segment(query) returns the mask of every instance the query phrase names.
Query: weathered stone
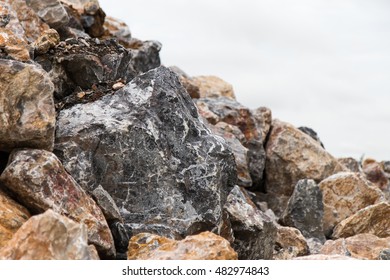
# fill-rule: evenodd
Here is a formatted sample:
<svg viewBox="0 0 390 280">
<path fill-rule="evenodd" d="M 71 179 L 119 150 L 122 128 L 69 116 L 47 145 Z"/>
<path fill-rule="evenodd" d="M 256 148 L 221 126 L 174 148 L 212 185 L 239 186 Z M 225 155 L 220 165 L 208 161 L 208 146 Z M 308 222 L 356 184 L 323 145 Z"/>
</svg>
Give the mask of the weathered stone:
<svg viewBox="0 0 390 280">
<path fill-rule="evenodd" d="M 0 118 L 0 150 L 8 151 L 18 147 L 25 147 L 40 148 L 49 150 L 53 149 L 54 140 L 55 112 L 53 98 L 53 85 L 48 76 L 43 70 L 32 64 L 26 64 L 16 61 L 0 59 L 0 109 L 1 113 Z"/>
<path fill-rule="evenodd" d="M 105 19 L 103 27 L 104 27 L 105 31 L 105 35 L 108 36 L 117 38 L 119 42 L 120 43 L 126 47 L 129 47 L 130 42 L 131 38 L 131 33 L 129 28 L 125 22 L 109 16 L 108 15 Z"/>
<path fill-rule="evenodd" d="M 92 195 L 95 200 L 102 211 L 106 219 L 109 223 L 111 222 L 118 221 L 123 223 L 123 219 L 120 214 L 120 211 L 117 206 L 115 202 L 108 192 L 101 186 L 100 185 L 95 189 L 93 190 Z"/>
<path fill-rule="evenodd" d="M 0 190 L 0 249 L 5 246 L 7 242 L 11 239 L 14 234 L 30 217 L 30 213 L 24 207 L 17 203 L 6 194 Z"/>
<path fill-rule="evenodd" d="M 199 92 L 199 98 L 211 98 L 226 97 L 231 99 L 235 99 L 234 91 L 232 85 L 226 82 L 218 77 L 214 76 L 198 76 L 190 78 L 191 84 L 198 88 Z"/>
<path fill-rule="evenodd" d="M 0 51 L 3 50 L 7 55 L 16 60 L 23 61 L 28 61 L 30 58 L 29 51 L 29 47 L 26 41 L 23 40 L 17 37 L 12 31 L 7 28 L 0 27 Z"/>
<path fill-rule="evenodd" d="M 0 260 L 81 260 L 96 259 L 95 255 L 91 253 L 91 249 L 88 245 L 86 228 L 83 224 L 79 224 L 51 210 L 49 210 L 42 214 L 31 218 L 16 232 L 11 240 L 0 251 Z"/>
<path fill-rule="evenodd" d="M 256 121 L 256 123 L 261 132 L 263 145 L 264 143 L 265 145 L 267 138 L 268 134 L 270 130 L 272 123 L 272 112 L 269 108 L 265 107 L 260 107 L 252 111 L 252 113 Z"/>
<path fill-rule="evenodd" d="M 138 41 L 134 44 L 131 44 L 130 49 L 132 56 L 132 66 L 134 70 L 138 73 L 143 73 L 148 71 L 151 69 L 157 68 L 161 64 L 159 54 L 162 46 L 160 42 L 156 41 Z"/>
<path fill-rule="evenodd" d="M 380 238 L 372 234 L 360 234 L 344 239 L 345 238 L 338 239 L 334 241 L 329 239 L 324 245 L 321 250 L 321 254 L 332 255 L 338 254 L 359 259 L 377 260 L 382 250 L 390 247 L 390 238 Z"/>
<path fill-rule="evenodd" d="M 111 233 L 102 212 L 96 204 L 64 169 L 61 163 L 54 154 L 41 150 L 20 150 L 12 153 L 10 157 L 9 164 L 0 177 L 0 179 L 9 190 L 17 194 L 20 201 L 27 207 L 36 213 L 41 213 L 49 209 L 53 210 L 87 226 L 88 232 L 89 242 L 95 245 L 102 254 L 112 258 L 115 254 L 114 244 Z"/>
<path fill-rule="evenodd" d="M 128 248 L 128 259 L 131 260 L 237 260 L 237 253 L 230 247 L 229 242 L 221 237 L 210 232 L 203 232 L 197 235 L 188 236 L 183 240 L 177 241 L 153 234 L 145 233 L 141 233 L 131 238 Z"/>
<path fill-rule="evenodd" d="M 347 168 L 349 171 L 354 172 L 362 172 L 362 168 L 361 170 L 360 164 L 357 160 L 351 157 L 347 157 L 343 158 L 338 158 L 338 162 Z"/>
<path fill-rule="evenodd" d="M 300 256 L 309 255 L 309 247 L 306 240 L 302 234 L 298 229 L 291 227 L 286 227 L 280 226 L 277 230 L 277 235 L 275 243 L 274 259 L 278 260 L 282 260 L 291 259 Z"/>
<path fill-rule="evenodd" d="M 126 224 L 133 229 L 134 233 L 145 232 L 156 232 L 161 235 L 176 237 L 184 236 L 207 230 L 216 230 L 222 223 L 222 209 L 228 194 L 236 182 L 236 169 L 233 155 L 219 137 L 212 135 L 200 120 L 193 102 L 180 84 L 176 75 L 165 67 L 160 67 L 134 79 L 113 95 L 107 95 L 93 103 L 79 104 L 60 112 L 58 119 L 56 146 L 56 153 L 62 160 L 66 169 L 84 189 L 91 191 L 100 185 L 112 196 L 119 208 Z"/>
<path fill-rule="evenodd" d="M 334 238 L 344 238 L 355 235 L 361 233 L 370 233 L 375 235 L 379 237 L 390 237 L 390 204 L 384 202 L 369 206 L 360 210 L 351 216 L 340 222 L 334 229 L 332 236 Z"/>
<path fill-rule="evenodd" d="M 293 260 L 353 260 L 356 258 L 352 258 L 347 256 L 335 254 L 333 255 L 316 254 L 305 256 L 293 258 Z"/>
<path fill-rule="evenodd" d="M 180 81 L 183 86 L 191 97 L 191 98 L 196 99 L 200 98 L 200 93 L 199 88 L 195 82 L 190 78 L 183 75 L 179 75 Z M 177 73 L 176 71 L 175 73 Z"/>
<path fill-rule="evenodd" d="M 45 21 L 50 27 L 54 28 L 58 28 L 65 25 L 69 22 L 69 17 L 65 9 L 59 0 L 26 0 L 27 5 L 31 7 L 35 11 L 39 17 Z"/>
<path fill-rule="evenodd" d="M 297 182 L 302 179 L 314 179 L 317 183 L 329 176 L 338 172 L 343 171 L 344 167 L 339 164 L 336 159 L 328 153 L 313 139 L 291 125 L 274 119 L 272 126 L 266 145 L 266 166 L 265 170 L 267 198 L 269 207 L 274 211 L 276 215 L 280 215 L 284 210 Z"/>
<path fill-rule="evenodd" d="M 33 44 L 33 45 L 35 52 L 39 54 L 43 54 L 47 52 L 52 48 L 56 46 L 60 41 L 60 37 L 58 33 L 55 29 L 47 29 Z"/>
<path fill-rule="evenodd" d="M 248 165 L 254 189 L 261 189 L 263 181 L 262 182 L 265 162 L 265 154 L 261 139 L 262 135 L 257 126 L 256 121 L 251 112 L 251 110 L 243 106 L 236 101 L 225 97 L 221 97 L 217 98 L 202 98 L 195 100 L 200 114 L 212 124 L 216 124 L 219 122 L 224 122 L 237 127 L 241 130 L 245 137 L 243 144 L 248 150 L 247 156 L 249 160 Z"/>
<path fill-rule="evenodd" d="M 248 163 L 249 163 L 248 154 L 248 149 L 244 147 L 234 134 L 231 133 L 232 130 L 237 129 L 239 134 L 243 135 L 239 129 L 235 127 L 223 122 L 219 122 L 216 126 L 210 125 L 210 127 L 213 133 L 224 138 L 229 147 L 231 148 L 234 155 L 237 168 L 237 185 L 244 187 L 252 187 L 252 180 L 249 172 L 249 168 Z"/>
<path fill-rule="evenodd" d="M 375 186 L 369 183 L 363 176 L 358 173 L 347 172 L 343 172 L 331 176 L 322 181 L 319 186 L 323 193 L 324 211 L 324 232 L 328 237 L 332 232 L 334 226 L 338 223 L 365 207 L 379 202 L 384 200 L 382 192 Z"/>
<path fill-rule="evenodd" d="M 317 133 L 312 129 L 308 127 L 302 126 L 303 127 L 298 127 L 298 129 L 302 131 L 304 133 L 308 135 L 319 144 L 320 144 L 321 147 L 324 148 L 324 146 Z"/>
<path fill-rule="evenodd" d="M 5 3 L 0 2 L 0 28 L 5 27 L 10 21 L 10 17 L 11 17 L 10 13 L 10 9 L 8 5 Z"/>
<path fill-rule="evenodd" d="M 382 260 L 390 260 L 390 249 L 385 249 L 381 251 L 379 255 L 379 259 Z"/>
<path fill-rule="evenodd" d="M 86 7 L 88 11 L 88 6 L 95 6 L 95 13 L 96 11 L 96 6 L 100 8 L 98 0 L 60 0 L 62 3 L 72 7 L 77 10 L 78 13 L 80 14 L 84 13 Z"/>
<path fill-rule="evenodd" d="M 388 188 L 389 184 L 389 180 L 386 175 L 381 164 L 381 163 L 378 162 L 372 159 L 367 159 L 363 160 L 362 167 L 363 171 L 366 176 L 368 180 L 377 186 L 382 190 L 386 190 Z"/>
<path fill-rule="evenodd" d="M 284 225 L 294 227 L 300 230 L 305 238 L 310 238 L 317 239 L 321 243 L 325 243 L 325 237 L 323 231 L 323 216 L 324 214 L 322 192 L 314 180 L 308 179 L 302 179 L 296 185 L 294 191 L 288 202 L 287 206 L 281 217 L 281 224 Z"/>
<path fill-rule="evenodd" d="M 238 254 L 238 259 L 272 259 L 274 246 L 276 237 L 276 228 L 271 219 L 259 210 L 251 200 L 245 190 L 235 186 L 229 195 L 226 203 L 225 208 L 229 215 L 231 224 L 234 234 L 235 239 L 232 245 Z"/>
<path fill-rule="evenodd" d="M 127 253 L 128 245 L 130 238 L 132 234 L 131 230 L 122 223 L 117 221 L 115 221 L 110 223 L 110 227 L 114 240 L 116 251 L 116 259 L 124 260 L 127 259 Z"/>
<path fill-rule="evenodd" d="M 103 10 L 99 7 L 93 12 L 92 11 L 88 12 L 88 10 L 91 6 L 95 8 L 95 3 L 89 2 L 83 7 L 86 9 L 84 14 L 81 16 L 81 20 L 84 28 L 87 33 L 92 37 L 99 37 L 103 35 L 105 30 L 103 26 L 105 19 L 106 14 L 105 14 Z M 92 3 L 92 5 L 88 4 Z"/>
</svg>

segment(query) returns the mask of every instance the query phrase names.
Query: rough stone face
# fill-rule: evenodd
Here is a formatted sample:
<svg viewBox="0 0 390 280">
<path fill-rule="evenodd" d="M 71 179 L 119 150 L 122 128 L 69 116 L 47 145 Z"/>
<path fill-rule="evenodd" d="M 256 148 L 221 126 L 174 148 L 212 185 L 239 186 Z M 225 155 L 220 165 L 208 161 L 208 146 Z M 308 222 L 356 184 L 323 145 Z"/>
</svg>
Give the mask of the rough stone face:
<svg viewBox="0 0 390 280">
<path fill-rule="evenodd" d="M 324 146 L 317 133 L 312 129 L 308 127 L 302 126 L 303 127 L 298 127 L 299 131 L 300 130 L 311 137 L 314 140 L 321 145 L 322 148 L 324 148 Z"/>
<path fill-rule="evenodd" d="M 325 243 L 325 237 L 323 231 L 323 217 L 324 213 L 323 204 L 323 200 L 321 191 L 317 184 L 313 180 L 303 179 L 296 184 L 294 191 L 288 202 L 287 206 L 281 218 L 281 223 L 284 225 L 294 227 L 300 230 L 305 238 L 313 238 L 318 239 L 320 243 Z"/>
<path fill-rule="evenodd" d="M 363 162 L 362 167 L 363 171 L 366 176 L 368 180 L 377 186 L 382 190 L 386 190 L 388 188 L 389 184 L 389 180 L 384 172 L 382 164 L 372 159 L 365 159 Z"/>
<path fill-rule="evenodd" d="M 234 91 L 232 85 L 219 78 L 215 76 L 197 76 L 191 78 L 191 84 L 198 88 L 200 98 L 211 98 L 226 97 L 231 99 L 235 99 Z"/>
<path fill-rule="evenodd" d="M 87 232 L 85 226 L 77 223 L 51 210 L 49 210 L 42 214 L 31 218 L 18 230 L 10 241 L 0 251 L 0 260 L 83 260 L 94 259 L 97 257 L 92 254 L 87 241 Z"/>
<path fill-rule="evenodd" d="M 27 207 L 36 213 L 42 213 L 48 209 L 52 209 L 56 212 L 65 215 L 73 220 L 77 222 L 83 223 L 87 226 L 88 232 L 89 242 L 95 245 L 102 254 L 112 258 L 115 254 L 114 244 L 110 230 L 102 213 L 97 205 L 74 180 L 65 170 L 60 162 L 55 155 L 49 152 L 41 150 L 20 150 L 12 153 L 10 157 L 9 164 L 0 177 L 0 179 L 9 190 L 17 194 L 19 199 Z"/>
<path fill-rule="evenodd" d="M 39 54 L 43 54 L 47 52 L 52 48 L 56 46 L 60 41 L 60 37 L 58 33 L 55 29 L 47 29 L 49 30 L 44 31 L 42 35 L 33 43 L 33 45 L 35 52 Z"/>
<path fill-rule="evenodd" d="M 66 169 L 85 190 L 92 191 L 100 185 L 112 196 L 119 208 L 126 224 L 136 233 L 143 232 L 153 232 L 170 237 L 180 237 L 208 230 L 216 230 L 222 224 L 222 209 L 228 194 L 236 182 L 236 177 L 234 156 L 220 138 L 212 135 L 200 120 L 193 102 L 180 84 L 176 75 L 165 67 L 160 67 L 136 78 L 123 88 L 92 103 L 80 104 L 60 112 L 58 119 L 56 146 L 56 153 L 62 160 Z"/>
<path fill-rule="evenodd" d="M 343 172 L 331 176 L 322 181 L 319 186 L 323 193 L 324 211 L 324 233 L 328 236 L 330 235 L 335 225 L 353 214 L 364 207 L 377 203 L 384 199 L 381 191 L 375 186 L 371 184 L 361 175 L 357 173 L 347 172 Z"/>
<path fill-rule="evenodd" d="M 295 257 L 307 255 L 309 254 L 309 247 L 304 236 L 302 234 L 298 229 L 291 227 L 286 227 L 280 226 L 277 230 L 277 235 L 275 243 L 274 259 L 279 260 L 291 259 Z"/>
<path fill-rule="evenodd" d="M 378 204 L 369 206 L 360 210 L 353 215 L 340 222 L 334 229 L 332 237 L 336 239 L 337 238 L 344 238 L 355 235 L 361 233 L 370 233 L 375 235 L 379 237 L 390 237 L 390 204 L 383 202 Z"/>
<path fill-rule="evenodd" d="M 251 110 L 243 106 L 236 101 L 225 97 L 221 97 L 217 98 L 202 98 L 195 100 L 200 114 L 212 124 L 216 124 L 219 122 L 224 122 L 239 128 L 245 137 L 244 141 L 242 143 L 248 150 L 248 157 L 249 161 L 248 165 L 254 188 L 259 189 L 262 187 L 262 183 L 265 160 L 265 152 L 261 141 L 262 134 L 256 123 L 257 123 L 251 112 Z"/>
<path fill-rule="evenodd" d="M 270 130 L 272 123 L 272 112 L 269 108 L 265 107 L 260 107 L 252 111 L 252 113 L 260 130 L 261 130 L 263 144 L 265 144 L 267 139 L 268 134 Z"/>
<path fill-rule="evenodd" d="M 33 64 L 26 64 L 16 61 L 0 59 L 0 109 L 1 113 L 0 118 L 0 150 L 8 151 L 14 148 L 21 147 L 41 148 L 49 150 L 53 149 L 54 140 L 55 112 L 53 98 L 53 85 L 45 72 Z"/>
<path fill-rule="evenodd" d="M 131 33 L 129 28 L 126 23 L 113 17 L 107 16 L 105 19 L 104 24 L 105 32 L 106 36 L 114 37 L 118 39 L 120 43 L 124 45 L 125 47 L 129 47 L 129 45 L 131 41 Z"/>
<path fill-rule="evenodd" d="M 232 245 L 238 254 L 238 259 L 272 259 L 274 246 L 276 237 L 276 228 L 271 219 L 259 210 L 251 200 L 246 191 L 236 186 L 235 186 L 229 195 L 225 207 L 228 212 L 235 239 Z"/>
<path fill-rule="evenodd" d="M 1 3 L 0 1 L 0 28 L 5 27 L 10 21 L 10 16 L 11 18 L 9 6 L 5 3 Z"/>
<path fill-rule="evenodd" d="M 297 182 L 302 179 L 314 179 L 317 183 L 329 176 L 338 172 L 343 171 L 343 167 L 312 138 L 289 124 L 274 119 L 266 146 L 266 166 L 265 170 L 266 178 L 266 188 L 269 207 L 274 211 L 276 215 L 280 215 L 284 210 Z"/>
<path fill-rule="evenodd" d="M 390 249 L 385 249 L 381 251 L 379 255 L 379 259 L 382 260 L 390 260 Z"/>
<path fill-rule="evenodd" d="M 11 239 L 14 234 L 30 217 L 30 213 L 24 207 L 17 203 L 2 191 L 0 189 L 0 249 L 5 246 L 7 242 Z"/>
<path fill-rule="evenodd" d="M 321 254 L 332 255 L 338 254 L 339 255 L 343 255 L 359 259 L 364 259 L 375 260 L 379 259 L 381 251 L 390 247 L 390 238 L 380 238 L 372 234 L 360 234 L 344 239 L 345 238 L 338 239 L 334 241 L 329 239 L 324 245 L 321 250 Z"/>
<path fill-rule="evenodd" d="M 54 28 L 58 28 L 65 25 L 69 22 L 69 17 L 65 9 L 62 5 L 60 1 L 56 0 L 26 0 L 27 5 L 31 7 L 35 11 L 39 17 L 45 21 L 50 27 Z"/>
<path fill-rule="evenodd" d="M 362 168 L 361 170 L 360 164 L 357 160 L 351 157 L 347 157 L 343 158 L 338 158 L 338 162 L 347 168 L 349 171 L 354 172 L 362 172 Z"/>
<path fill-rule="evenodd" d="M 0 51 L 4 51 L 8 56 L 16 60 L 23 61 L 27 61 L 30 59 L 29 48 L 27 42 L 22 39 L 21 39 L 15 35 L 12 31 L 7 28 L 4 28 L 0 27 Z"/>
<path fill-rule="evenodd" d="M 230 246 L 229 242 L 221 237 L 210 232 L 203 232 L 199 234 L 187 237 L 183 240 L 177 241 L 153 234 L 145 233 L 141 233 L 131 238 L 128 248 L 128 260 L 237 260 L 237 254 Z"/>
<path fill-rule="evenodd" d="M 104 215 L 107 221 L 110 222 L 119 221 L 123 223 L 123 220 L 120 214 L 120 211 L 117 206 L 115 202 L 108 192 L 101 186 L 100 185 L 95 189 L 93 190 L 92 195 L 95 200 L 100 208 L 101 208 Z"/>
</svg>

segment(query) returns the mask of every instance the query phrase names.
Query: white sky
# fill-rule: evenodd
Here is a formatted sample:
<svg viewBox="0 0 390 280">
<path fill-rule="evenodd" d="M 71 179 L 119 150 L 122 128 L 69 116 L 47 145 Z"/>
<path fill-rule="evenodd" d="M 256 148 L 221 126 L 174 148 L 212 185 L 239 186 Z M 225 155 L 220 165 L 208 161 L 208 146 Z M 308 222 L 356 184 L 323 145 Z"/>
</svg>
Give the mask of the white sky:
<svg viewBox="0 0 390 280">
<path fill-rule="evenodd" d="M 327 150 L 335 156 L 351 156 L 358 158 L 363 154 L 382 160 L 390 160 L 390 1 L 384 0 L 217 0 L 134 0 L 128 1 L 98 0 L 108 15 L 124 20 L 129 26 L 133 36 L 143 40 L 151 39 L 160 41 L 163 45 L 161 56 L 164 66 L 176 65 L 190 75 L 217 75 L 233 85 L 238 101 L 251 108 L 266 106 L 272 110 L 273 116 L 298 126 L 305 125 L 317 131 Z"/>
</svg>

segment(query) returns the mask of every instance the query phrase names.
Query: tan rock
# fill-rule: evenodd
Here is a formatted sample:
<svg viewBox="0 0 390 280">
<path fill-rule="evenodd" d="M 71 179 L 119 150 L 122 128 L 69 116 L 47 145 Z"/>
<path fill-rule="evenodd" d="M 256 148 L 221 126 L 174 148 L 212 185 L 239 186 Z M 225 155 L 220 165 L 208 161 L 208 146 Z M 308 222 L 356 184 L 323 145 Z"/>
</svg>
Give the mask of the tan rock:
<svg viewBox="0 0 390 280">
<path fill-rule="evenodd" d="M 58 214 L 51 210 L 49 210 L 42 214 L 31 218 L 16 232 L 11 240 L 0 251 L 0 260 L 84 260 L 96 258 L 96 255 L 91 254 L 91 249 L 88 244 L 87 239 L 87 232 L 85 226 L 77 223 L 65 217 Z"/>
<path fill-rule="evenodd" d="M 368 158 L 363 161 L 362 166 L 363 171 L 369 181 L 373 183 L 377 186 L 382 190 L 387 190 L 387 189 L 389 185 L 389 181 L 383 169 L 383 165 L 373 159 Z"/>
<path fill-rule="evenodd" d="M 119 42 L 120 43 L 126 47 L 129 47 L 129 45 L 131 41 L 131 33 L 129 28 L 125 22 L 109 16 L 106 16 L 103 27 L 104 27 L 105 31 L 105 35 L 108 36 L 117 38 Z"/>
<path fill-rule="evenodd" d="M 61 163 L 55 155 L 50 152 L 42 150 L 19 150 L 12 153 L 9 160 L 9 164 L 0 177 L 1 182 L 11 191 L 17 194 L 19 199 L 27 207 L 35 212 L 41 213 L 49 209 L 64 215 L 77 222 L 86 224 L 88 235 L 88 241 L 94 245 L 100 253 L 108 257 L 114 257 L 115 253 L 114 242 L 109 228 L 102 212 L 95 202 L 77 183 L 65 170 Z"/>
<path fill-rule="evenodd" d="M 33 46 L 35 50 L 35 52 L 39 54 L 43 54 L 49 51 L 50 49 L 55 47 L 60 41 L 60 37 L 58 33 L 55 29 L 49 29 L 44 31 L 42 35 L 34 42 Z"/>
<path fill-rule="evenodd" d="M 338 254 L 333 255 L 315 254 L 313 255 L 311 255 L 299 257 L 294 258 L 294 260 L 354 260 L 354 258 L 348 257 L 349 256 L 337 255 Z"/>
<path fill-rule="evenodd" d="M 128 250 L 128 259 L 131 260 L 237 260 L 237 254 L 230 246 L 229 242 L 221 237 L 210 232 L 204 232 L 197 235 L 189 236 L 180 241 L 177 241 L 160 236 L 148 233 L 140 233 L 130 239 Z"/>
<path fill-rule="evenodd" d="M 344 238 L 358 234 L 363 233 L 368 233 L 373 234 L 379 237 L 390 237 L 390 203 L 383 202 L 375 205 L 372 205 L 362 209 L 353 215 L 340 222 L 334 229 L 332 237 L 335 238 Z"/>
<path fill-rule="evenodd" d="M 180 81 L 183 86 L 186 90 L 190 96 L 191 98 L 196 99 L 200 98 L 200 90 L 197 84 L 191 78 L 184 76 L 180 76 Z"/>
<path fill-rule="evenodd" d="M 374 260 L 379 259 L 379 256 L 382 250 L 390 248 L 390 238 L 380 238 L 372 234 L 360 234 L 344 239 L 345 238 L 338 239 L 334 241 L 329 239 L 324 245 L 321 250 L 321 254 L 330 255 L 334 255 L 336 254 L 348 256 L 359 259 L 365 259 Z"/>
<path fill-rule="evenodd" d="M 346 167 L 349 170 L 347 171 L 356 172 L 361 172 L 362 170 L 360 166 L 360 163 L 355 159 L 351 157 L 346 157 L 344 158 L 338 158 L 339 163 Z"/>
<path fill-rule="evenodd" d="M 16 231 L 30 218 L 30 214 L 26 208 L 17 203 L 6 194 L 0 190 L 0 248 L 4 247 L 6 243 L 10 240 Z"/>
<path fill-rule="evenodd" d="M 27 64 L 16 61 L 0 59 L 0 106 L 1 110 L 0 121 L 0 150 L 7 151 L 20 147 L 43 148 L 41 149 L 52 150 L 54 145 L 54 134 L 56 117 L 53 98 L 53 93 L 54 87 L 47 73 L 43 70 L 33 64 Z"/>
<path fill-rule="evenodd" d="M 329 177 L 322 181 L 319 186 L 323 193 L 324 211 L 324 231 L 326 235 L 330 234 L 334 226 L 338 223 L 365 207 L 379 202 L 384 199 L 382 192 L 375 186 L 369 183 L 363 176 L 358 173 L 348 172 L 343 172 Z"/>
<path fill-rule="evenodd" d="M 320 144 L 307 135 L 290 124 L 274 119 L 266 147 L 266 160 L 265 171 L 268 205 L 274 211 L 276 215 L 280 215 L 284 210 L 297 182 L 302 179 L 312 179 L 318 182 L 331 175 L 344 170 L 344 167 L 339 164 L 336 159 L 323 149 Z"/>
<path fill-rule="evenodd" d="M 304 237 L 298 229 L 291 227 L 279 227 L 277 230 L 277 234 L 275 246 L 278 249 L 274 253 L 274 259 L 278 260 L 291 259 L 298 256 L 303 256 L 309 254 L 309 247 Z"/>
<path fill-rule="evenodd" d="M 28 61 L 30 58 L 29 51 L 29 47 L 26 41 L 23 40 L 16 36 L 12 31 L 7 28 L 1 28 L 0 26 L 0 49 L 4 50 L 9 56 L 16 60 L 23 61 Z"/>
<path fill-rule="evenodd" d="M 198 87 L 199 88 L 199 92 L 200 98 L 214 98 L 223 96 L 228 98 L 235 99 L 235 96 L 232 85 L 219 78 L 215 76 L 197 76 L 191 78 L 194 85 Z"/>
</svg>

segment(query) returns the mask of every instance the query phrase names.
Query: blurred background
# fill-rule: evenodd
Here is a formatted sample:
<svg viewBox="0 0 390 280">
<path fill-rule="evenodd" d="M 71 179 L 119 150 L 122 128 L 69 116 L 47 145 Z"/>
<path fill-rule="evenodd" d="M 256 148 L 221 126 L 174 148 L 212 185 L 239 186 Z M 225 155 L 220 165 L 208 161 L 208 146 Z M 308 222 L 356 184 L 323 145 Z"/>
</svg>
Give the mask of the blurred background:
<svg viewBox="0 0 390 280">
<path fill-rule="evenodd" d="M 266 106 L 271 109 L 274 117 L 298 126 L 308 126 L 316 131 L 329 152 L 337 157 L 348 156 L 359 158 L 363 155 L 380 160 L 390 160 L 390 0 L 231 0 L 227 1 L 217 0 L 132 0 L 128 1 L 110 0 L 98 0 L 106 14 L 126 21 L 134 37 L 144 40 L 159 40 L 163 45 L 161 55 L 162 63 L 166 66 L 176 65 L 191 76 L 204 75 L 215 75 L 232 84 L 238 101 L 251 108 Z"/>
</svg>

